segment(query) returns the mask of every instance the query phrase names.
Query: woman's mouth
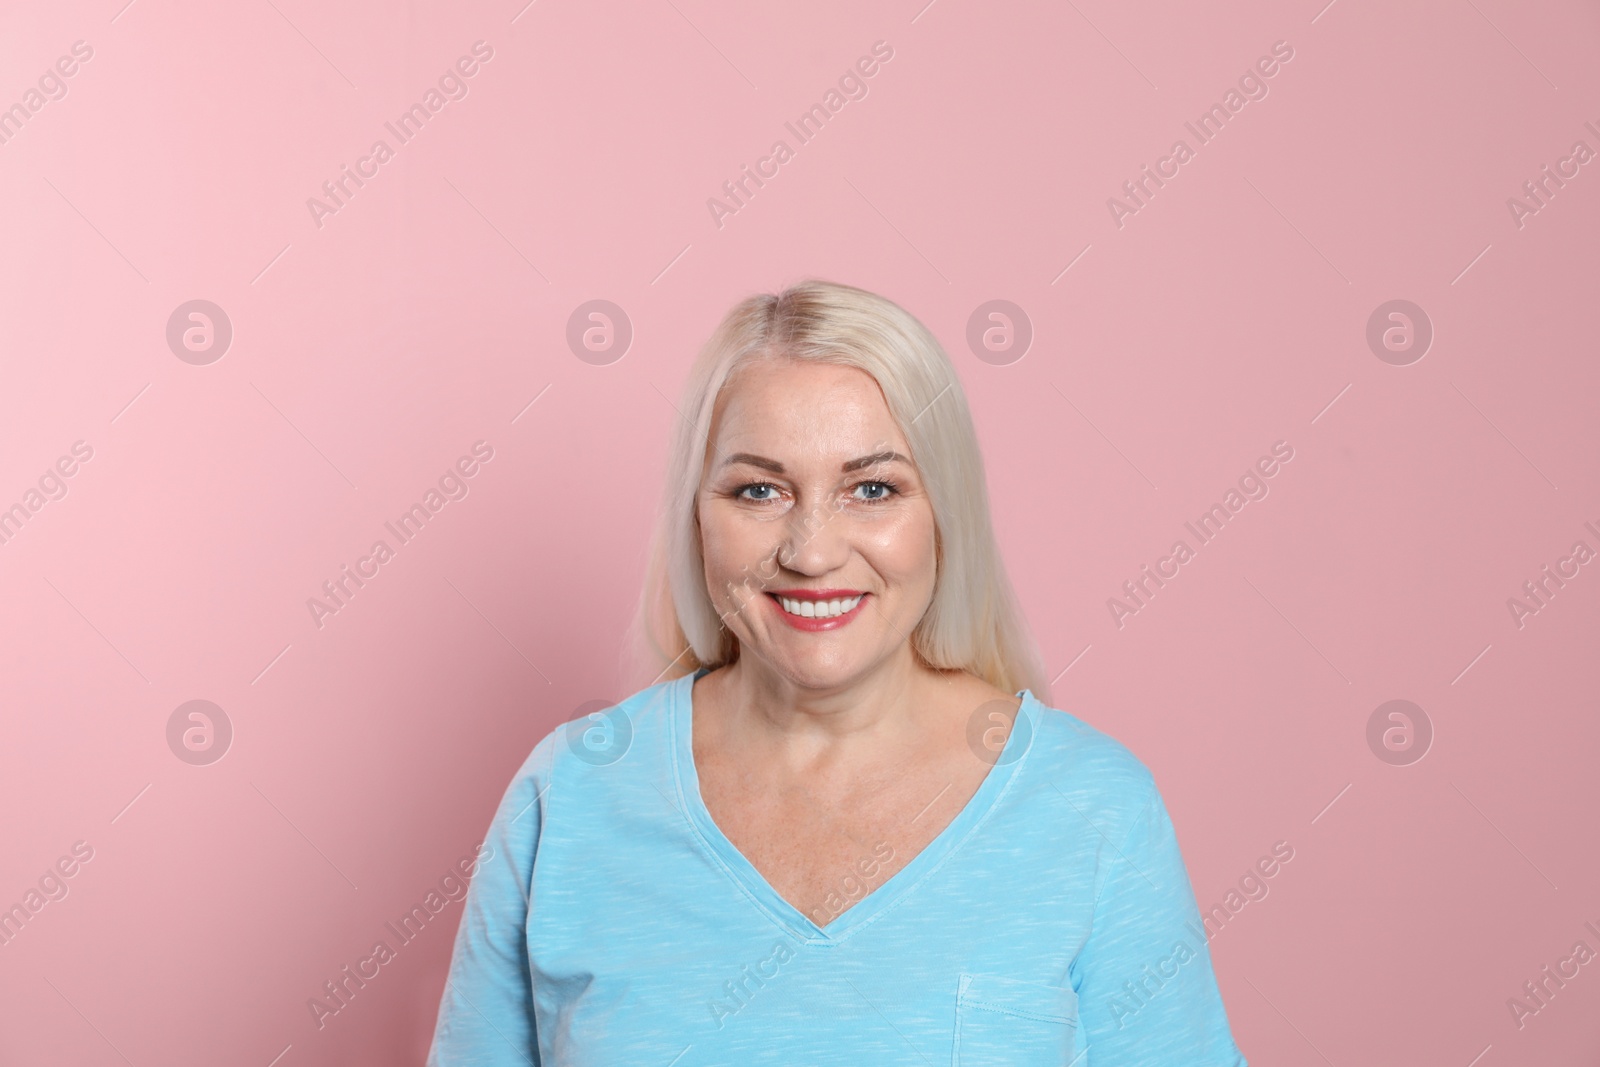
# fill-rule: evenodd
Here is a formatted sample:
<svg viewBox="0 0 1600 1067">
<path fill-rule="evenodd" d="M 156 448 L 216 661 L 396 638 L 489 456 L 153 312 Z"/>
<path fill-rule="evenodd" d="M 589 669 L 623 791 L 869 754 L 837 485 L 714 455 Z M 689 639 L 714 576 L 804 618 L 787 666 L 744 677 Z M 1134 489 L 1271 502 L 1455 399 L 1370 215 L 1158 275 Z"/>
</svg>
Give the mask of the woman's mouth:
<svg viewBox="0 0 1600 1067">
<path fill-rule="evenodd" d="M 835 629 L 847 624 L 857 616 L 861 605 L 869 594 L 864 593 L 825 599 L 801 598 L 772 593 L 767 593 L 785 622 L 797 629 L 815 631 Z"/>
</svg>

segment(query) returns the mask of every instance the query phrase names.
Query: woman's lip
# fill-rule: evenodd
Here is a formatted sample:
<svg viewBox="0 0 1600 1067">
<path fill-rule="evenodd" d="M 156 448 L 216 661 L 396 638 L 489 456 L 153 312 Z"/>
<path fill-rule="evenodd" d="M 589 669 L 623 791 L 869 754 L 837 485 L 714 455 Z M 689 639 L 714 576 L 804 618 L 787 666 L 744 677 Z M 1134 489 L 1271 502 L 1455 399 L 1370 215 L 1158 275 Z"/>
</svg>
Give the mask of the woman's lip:
<svg viewBox="0 0 1600 1067">
<path fill-rule="evenodd" d="M 770 592 L 766 594 L 772 600 L 774 611 L 778 613 L 785 622 L 795 629 L 808 632 L 816 632 L 833 630 L 847 625 L 859 615 L 868 594 L 859 594 L 861 600 L 849 611 L 837 616 L 826 618 L 806 617 L 793 615 L 786 611 L 778 601 L 779 594 Z"/>
<path fill-rule="evenodd" d="M 823 589 L 821 590 L 765 590 L 771 595 L 803 600 L 821 600 L 844 599 L 865 594 L 864 591 L 852 589 Z"/>
</svg>

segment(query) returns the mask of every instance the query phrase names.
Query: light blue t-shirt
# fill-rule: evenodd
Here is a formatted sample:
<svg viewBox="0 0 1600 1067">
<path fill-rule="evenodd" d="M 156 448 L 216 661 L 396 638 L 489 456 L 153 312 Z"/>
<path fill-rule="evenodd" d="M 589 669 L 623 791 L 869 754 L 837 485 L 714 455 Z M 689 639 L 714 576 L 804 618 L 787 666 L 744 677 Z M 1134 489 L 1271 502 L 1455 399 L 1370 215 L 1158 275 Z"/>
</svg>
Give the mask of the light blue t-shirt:
<svg viewBox="0 0 1600 1067">
<path fill-rule="evenodd" d="M 928 846 L 886 881 L 869 851 L 838 892 L 857 901 L 836 916 L 803 914 L 780 896 L 716 826 L 701 798 L 692 753 L 691 674 L 646 688 L 593 720 L 576 720 L 547 734 L 515 775 L 489 828 L 482 866 L 470 885 L 428 1062 L 429 1067 L 743 1067 L 754 1064 L 943 1067 L 1247 1067 L 1229 1029 L 1194 897 L 1170 819 L 1149 772 L 1123 745 L 1023 690 L 1016 722 L 975 796 Z"/>
</svg>

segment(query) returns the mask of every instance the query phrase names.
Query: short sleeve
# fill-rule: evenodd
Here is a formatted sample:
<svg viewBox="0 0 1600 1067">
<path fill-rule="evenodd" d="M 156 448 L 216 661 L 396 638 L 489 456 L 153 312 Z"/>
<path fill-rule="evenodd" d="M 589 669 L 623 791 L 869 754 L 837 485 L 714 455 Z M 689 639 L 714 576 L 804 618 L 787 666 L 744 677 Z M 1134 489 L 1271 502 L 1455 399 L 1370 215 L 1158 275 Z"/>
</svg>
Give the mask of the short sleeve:
<svg viewBox="0 0 1600 1067">
<path fill-rule="evenodd" d="M 1095 904 L 1090 935 L 1070 969 L 1070 978 L 1078 995 L 1080 1028 L 1087 1043 L 1083 1067 L 1246 1067 L 1246 1061 L 1233 1040 L 1212 966 L 1205 932 L 1171 821 L 1153 781 L 1147 800 L 1119 846 L 1107 846 L 1107 871 Z"/>
<path fill-rule="evenodd" d="M 480 867 L 468 890 L 426 1067 L 540 1067 L 526 935 L 531 906 L 532 868 L 550 790 L 550 758 L 554 737 L 551 733 L 535 748 L 505 791 L 480 851 Z"/>
</svg>

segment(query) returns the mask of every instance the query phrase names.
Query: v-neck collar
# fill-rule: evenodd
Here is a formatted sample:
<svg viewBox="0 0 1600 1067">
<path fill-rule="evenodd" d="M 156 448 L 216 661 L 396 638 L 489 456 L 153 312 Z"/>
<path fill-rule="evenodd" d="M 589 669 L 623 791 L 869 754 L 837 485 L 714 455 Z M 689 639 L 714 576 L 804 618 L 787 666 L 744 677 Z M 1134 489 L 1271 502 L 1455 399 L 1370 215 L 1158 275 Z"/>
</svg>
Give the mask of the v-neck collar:
<svg viewBox="0 0 1600 1067">
<path fill-rule="evenodd" d="M 917 885 L 941 866 L 980 825 L 994 808 L 1028 755 L 1030 738 L 1038 728 L 1040 705 L 1029 689 L 1014 694 L 1022 699 L 1017 715 L 1024 718 L 1023 729 L 1010 729 L 1004 746 L 973 796 L 943 830 L 906 865 L 822 928 L 783 897 L 733 844 L 712 818 L 704 802 L 693 757 L 693 719 L 692 690 L 695 680 L 710 672 L 703 668 L 670 683 L 670 725 L 674 773 L 682 809 L 700 838 L 727 873 L 758 908 L 804 943 L 837 944 L 912 893 Z"/>
</svg>

